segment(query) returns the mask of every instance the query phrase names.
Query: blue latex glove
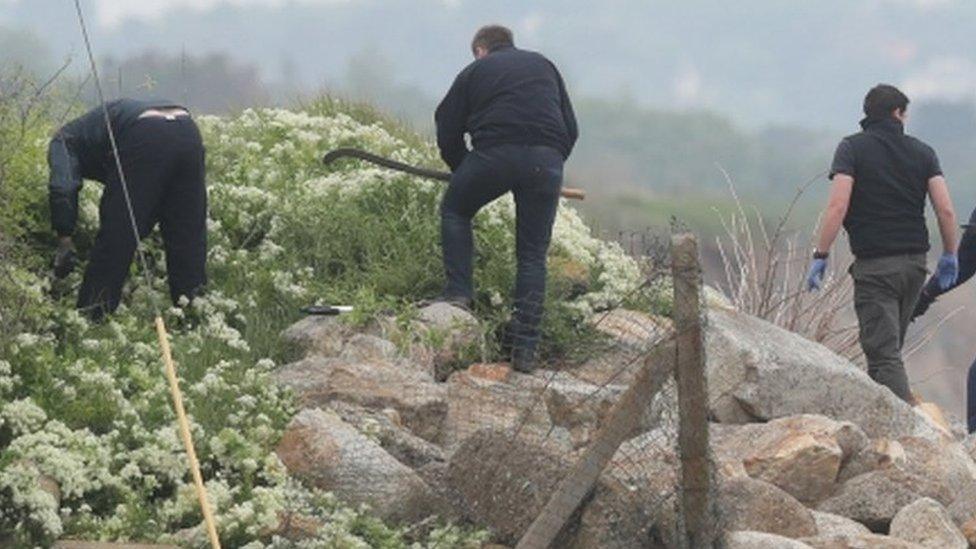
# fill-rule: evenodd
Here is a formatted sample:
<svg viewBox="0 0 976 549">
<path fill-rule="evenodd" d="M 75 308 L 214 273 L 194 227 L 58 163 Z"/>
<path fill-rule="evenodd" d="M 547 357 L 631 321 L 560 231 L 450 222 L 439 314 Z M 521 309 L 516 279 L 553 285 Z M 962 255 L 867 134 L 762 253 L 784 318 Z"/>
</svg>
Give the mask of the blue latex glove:
<svg viewBox="0 0 976 549">
<path fill-rule="evenodd" d="M 959 271 L 959 263 L 957 255 L 952 253 L 944 253 L 939 261 L 935 275 L 938 280 L 939 288 L 944 291 L 947 290 L 954 285 L 957 280 Z"/>
<path fill-rule="evenodd" d="M 806 279 L 807 291 L 813 291 L 818 290 L 822 287 L 823 279 L 824 278 L 827 265 L 827 259 L 813 259 L 810 266 Z"/>
</svg>

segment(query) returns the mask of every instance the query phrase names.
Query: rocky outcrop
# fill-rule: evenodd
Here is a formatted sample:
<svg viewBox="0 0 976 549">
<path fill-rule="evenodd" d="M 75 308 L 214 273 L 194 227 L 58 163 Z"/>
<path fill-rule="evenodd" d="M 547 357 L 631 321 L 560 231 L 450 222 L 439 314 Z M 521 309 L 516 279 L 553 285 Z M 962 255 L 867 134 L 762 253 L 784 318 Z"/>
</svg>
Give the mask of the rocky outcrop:
<svg viewBox="0 0 976 549">
<path fill-rule="evenodd" d="M 838 481 L 843 482 L 855 477 L 872 471 L 894 467 L 903 467 L 907 457 L 904 449 L 899 442 L 887 439 L 876 439 L 863 448 L 844 464 L 838 476 Z"/>
<path fill-rule="evenodd" d="M 568 451 L 572 448 L 568 431 L 555 426 L 546 408 L 541 387 L 537 387 L 533 390 L 509 381 L 498 381 L 463 371 L 453 373 L 445 384 L 447 407 L 443 430 L 439 442 L 450 453 L 476 432 L 485 429 L 492 429 L 513 433 L 517 428 L 523 437 L 539 440 L 551 439 Z M 525 375 L 513 373 L 512 377 Z M 531 380 L 525 384 L 534 384 Z"/>
<path fill-rule="evenodd" d="M 516 437 L 509 432 L 484 429 L 467 438 L 453 454 L 446 472 L 446 483 L 455 498 L 459 508 L 468 520 L 489 528 L 497 541 L 514 545 L 540 511 L 570 466 L 560 449 L 545 445 L 536 440 Z"/>
<path fill-rule="evenodd" d="M 573 549 L 585 549 L 595 547 L 610 549 L 624 549 L 644 546 L 651 541 L 665 545 L 675 541 L 677 523 L 676 499 L 680 463 L 674 447 L 675 433 L 660 428 L 648 432 L 626 442 L 619 448 L 599 478 L 591 500 L 583 509 Z"/>
<path fill-rule="evenodd" d="M 812 511 L 817 527 L 818 537 L 847 536 L 857 536 L 863 534 L 869 534 L 870 530 L 862 524 L 841 516 L 818 511 Z"/>
<path fill-rule="evenodd" d="M 515 545 L 564 475 L 594 439 L 610 411 L 652 349 L 655 357 L 674 352 L 670 322 L 632 311 L 612 311 L 590 319 L 606 337 L 588 360 L 523 375 L 504 363 L 480 363 L 454 370 L 466 347 L 479 343 L 481 329 L 467 312 L 440 303 L 423 310 L 406 328 L 387 321 L 356 331 L 331 318 L 305 319 L 283 336 L 304 358 L 278 370 L 276 380 L 293 391 L 302 410 L 289 426 L 278 453 L 295 476 L 338 495 L 349 503 L 367 503 L 383 518 L 415 520 L 431 514 L 488 528 L 494 541 Z M 902 548 L 957 546 L 964 536 L 976 547 L 976 466 L 967 447 L 925 414 L 918 413 L 845 360 L 812 343 L 728 308 L 710 309 L 707 339 L 711 442 L 717 475 L 717 515 L 731 547 Z M 680 531 L 676 388 L 668 381 L 638 418 L 637 426 L 615 454 L 556 546 L 574 549 L 675 546 Z"/>
<path fill-rule="evenodd" d="M 656 344 L 673 330 L 673 325 L 670 319 L 648 315 L 641 312 L 624 309 L 616 309 L 594 314 L 589 321 L 592 326 L 612 340 L 615 348 L 623 347 L 629 349 L 645 352 Z"/>
<path fill-rule="evenodd" d="M 345 340 L 356 332 L 336 316 L 307 316 L 289 327 L 282 333 L 280 338 L 288 356 L 295 360 L 311 355 L 318 355 L 328 357 L 335 357 L 340 355 L 345 345 Z"/>
<path fill-rule="evenodd" d="M 900 469 L 890 469 L 870 472 L 856 477 L 843 484 L 836 494 L 819 505 L 818 510 L 843 516 L 864 524 L 873 531 L 878 532 L 886 531 L 892 519 L 899 510 L 923 496 L 939 491 L 939 487 L 934 485 L 926 478 L 906 472 Z"/>
<path fill-rule="evenodd" d="M 721 523 L 728 531 L 759 531 L 794 538 L 813 536 L 817 535 L 817 527 L 813 514 L 797 500 L 784 491 L 768 483 L 746 477 L 726 480 L 720 488 L 717 500 L 721 515 Z"/>
<path fill-rule="evenodd" d="M 891 523 L 889 535 L 893 537 L 916 543 L 928 549 L 968 549 L 968 543 L 963 535 L 955 525 L 944 507 L 936 501 L 929 498 L 922 498 L 903 508 L 896 514 Z"/>
<path fill-rule="evenodd" d="M 876 534 L 860 534 L 858 535 L 848 535 L 820 536 L 813 538 L 804 538 L 800 540 L 815 549 L 924 549 L 920 546 L 904 540 Z"/>
<path fill-rule="evenodd" d="M 336 358 L 326 358 L 313 356 L 283 367 L 275 374 L 276 380 L 293 391 L 301 407 L 324 407 L 335 401 L 351 403 L 372 409 L 392 408 L 399 413 L 404 424 L 415 434 L 427 440 L 434 441 L 438 439 L 448 410 L 445 388 L 415 371 L 399 367 L 395 364 L 387 362 L 357 362 Z"/>
<path fill-rule="evenodd" d="M 729 534 L 725 537 L 725 545 L 726 549 L 810 549 L 810 546 L 800 541 L 781 536 L 776 535 L 763 532 L 747 531 L 737 531 Z"/>
<path fill-rule="evenodd" d="M 802 415 L 777 419 L 765 424 L 755 424 L 739 426 L 713 425 L 713 445 L 725 460 L 739 459 L 749 476 L 776 485 L 806 504 L 815 504 L 832 493 L 842 464 L 867 445 L 867 438 L 857 426 L 848 422 L 838 422 L 822 416 Z"/>
<path fill-rule="evenodd" d="M 820 345 L 790 333 L 765 321 L 738 312 L 714 309 L 709 311 L 707 337 L 709 397 L 714 416 L 721 422 L 740 423 L 769 420 L 800 414 L 819 414 L 836 420 L 854 422 L 871 438 L 897 438 L 905 436 L 919 436 L 927 438 L 942 438 L 944 434 L 885 387 L 879 385 L 849 362 Z"/>
<path fill-rule="evenodd" d="M 367 504 L 381 519 L 414 521 L 426 518 L 432 510 L 440 508 L 429 486 L 412 470 L 392 457 L 377 444 L 329 410 L 305 409 L 298 413 L 288 426 L 277 448 L 277 454 L 292 475 L 323 490 L 334 492 L 341 500 L 356 504 Z"/>
<path fill-rule="evenodd" d="M 440 447 L 411 433 L 404 425 L 398 412 L 391 408 L 375 411 L 342 402 L 334 402 L 330 406 L 345 422 L 353 426 L 362 433 L 373 440 L 400 462 L 416 470 L 422 469 L 432 464 L 446 463 L 446 455 Z"/>
<path fill-rule="evenodd" d="M 415 357 L 423 357 L 422 360 L 429 363 L 436 378 L 443 381 L 455 367 L 460 366 L 459 362 L 463 352 L 477 345 L 481 335 L 479 322 L 470 312 L 443 302 L 436 302 L 418 310 L 417 321 L 410 327 L 411 351 Z"/>
</svg>

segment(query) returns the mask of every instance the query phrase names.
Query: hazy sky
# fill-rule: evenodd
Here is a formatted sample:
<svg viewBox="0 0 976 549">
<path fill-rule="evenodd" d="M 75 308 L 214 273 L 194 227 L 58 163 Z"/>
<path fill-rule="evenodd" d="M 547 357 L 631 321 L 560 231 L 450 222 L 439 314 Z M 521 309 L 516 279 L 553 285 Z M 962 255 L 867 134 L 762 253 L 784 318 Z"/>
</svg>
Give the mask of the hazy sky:
<svg viewBox="0 0 976 549">
<path fill-rule="evenodd" d="M 632 100 L 645 106 L 668 109 L 706 109 L 719 111 L 750 127 L 784 123 L 836 129 L 850 128 L 857 120 L 860 98 L 869 86 L 882 81 L 902 86 L 914 99 L 972 100 L 976 94 L 976 0 L 676 0 L 442 0 L 82 0 L 95 25 L 94 36 L 99 56 L 127 57 L 151 50 L 177 54 L 184 48 L 193 54 L 221 52 L 258 67 L 266 80 L 285 78 L 305 88 L 341 86 L 357 61 L 385 68 L 388 78 L 436 99 L 470 58 L 467 46 L 473 31 L 481 24 L 498 21 L 515 29 L 518 43 L 547 54 L 559 64 L 574 94 Z M 71 0 L 0 0 L 0 26 L 31 31 L 45 44 L 52 59 L 78 58 L 81 48 Z"/>
</svg>

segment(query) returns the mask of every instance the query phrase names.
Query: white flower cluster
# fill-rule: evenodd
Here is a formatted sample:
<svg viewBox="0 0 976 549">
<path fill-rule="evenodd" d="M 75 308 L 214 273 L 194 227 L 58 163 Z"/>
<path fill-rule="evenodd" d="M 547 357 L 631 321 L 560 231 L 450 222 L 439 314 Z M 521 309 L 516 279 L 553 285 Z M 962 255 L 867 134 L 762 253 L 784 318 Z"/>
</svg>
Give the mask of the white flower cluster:
<svg viewBox="0 0 976 549">
<path fill-rule="evenodd" d="M 210 281 L 206 294 L 164 309 L 199 456 L 203 457 L 222 536 L 244 547 L 373 547 L 368 529 L 396 539 L 396 532 L 368 518 L 362 510 L 346 508 L 330 496 L 290 480 L 273 451 L 282 429 L 294 412 L 290 397 L 270 379 L 277 353 L 276 333 L 296 317 L 298 306 L 330 293 L 339 278 L 343 278 L 342 297 L 388 298 L 377 287 L 411 290 L 437 283 L 437 206 L 442 184 L 355 163 L 321 166 L 321 154 L 338 147 L 356 146 L 412 164 L 431 165 L 438 162 L 431 146 L 401 134 L 382 122 L 363 123 L 340 109 L 299 112 L 277 109 L 253 109 L 232 118 L 199 117 L 208 149 L 210 205 L 208 266 Z M 0 447 L 0 540 L 8 530 L 30 533 L 24 542 L 43 546 L 66 531 L 106 540 L 169 534 L 201 521 L 175 424 L 151 321 L 152 303 L 166 303 L 165 284 L 158 276 L 151 287 L 133 276 L 125 304 L 103 325 L 91 325 L 75 311 L 69 296 L 52 305 L 48 279 L 19 268 L 10 275 L 32 316 L 30 326 L 0 338 L 0 429 L 11 439 Z M 555 223 L 552 253 L 583 263 L 592 274 L 589 291 L 572 304 L 583 312 L 617 302 L 640 282 L 639 269 L 620 247 L 595 238 L 575 210 L 563 202 Z M 479 237 L 492 245 L 478 251 L 511 256 L 515 205 L 508 196 L 490 205 L 476 220 Z M 270 535 L 283 512 L 313 516 L 323 524 L 316 538 L 297 545 Z M 449 526 L 432 531 L 428 547 L 465 547 L 482 539 Z M 93 231 L 97 223 L 98 185 L 86 185 L 81 197 L 80 231 Z M 148 239 L 149 260 L 162 269 L 160 242 Z M 486 287 L 492 303 L 504 304 L 503 285 Z M 59 486 L 60 499 L 43 488 L 42 477 Z M 382 236 L 362 245 L 373 232 Z"/>
</svg>

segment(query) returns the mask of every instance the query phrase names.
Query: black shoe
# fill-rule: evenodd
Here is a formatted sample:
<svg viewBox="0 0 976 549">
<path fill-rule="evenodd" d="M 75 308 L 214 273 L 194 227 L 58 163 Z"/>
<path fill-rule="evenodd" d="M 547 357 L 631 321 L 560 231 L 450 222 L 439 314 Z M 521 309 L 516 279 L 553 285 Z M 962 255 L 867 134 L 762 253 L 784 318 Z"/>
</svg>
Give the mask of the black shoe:
<svg viewBox="0 0 976 549">
<path fill-rule="evenodd" d="M 519 372 L 529 374 L 535 371 L 538 367 L 535 349 L 516 348 L 510 354 L 511 358 L 510 362 L 513 369 Z"/>
</svg>

